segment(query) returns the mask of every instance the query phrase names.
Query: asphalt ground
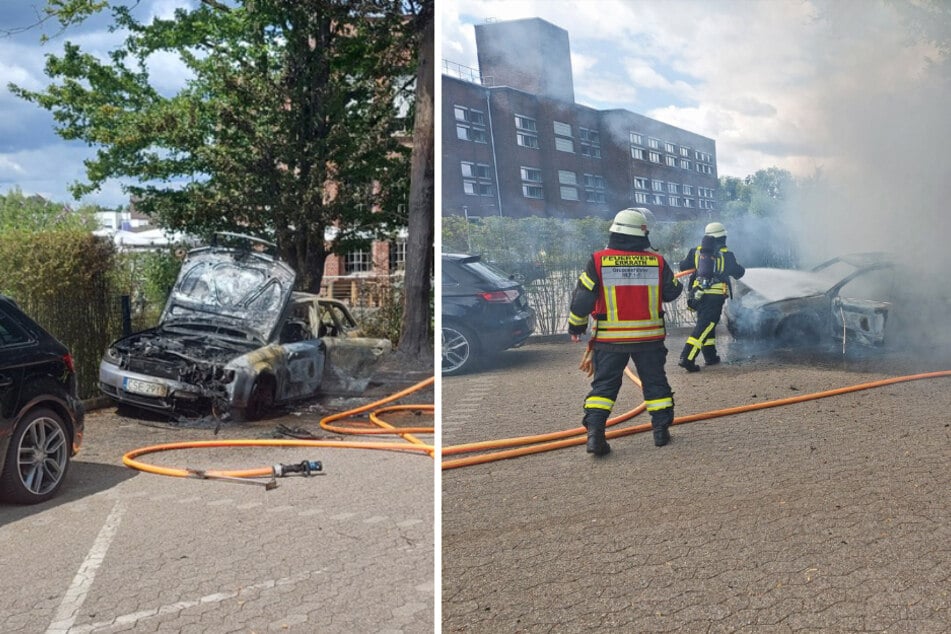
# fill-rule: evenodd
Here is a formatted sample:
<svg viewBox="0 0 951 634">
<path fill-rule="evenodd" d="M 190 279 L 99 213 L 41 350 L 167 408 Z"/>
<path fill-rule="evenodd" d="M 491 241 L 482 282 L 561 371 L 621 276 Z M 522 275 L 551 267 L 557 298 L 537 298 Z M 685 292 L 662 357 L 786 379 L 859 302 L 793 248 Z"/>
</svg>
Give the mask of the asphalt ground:
<svg viewBox="0 0 951 634">
<path fill-rule="evenodd" d="M 611 439 L 612 453 L 603 459 L 587 455 L 582 445 L 532 455 L 442 471 L 442 632 L 949 632 L 951 626 L 951 377 L 909 382 L 674 426 L 669 446 L 654 448 L 649 432 Z M 951 349 L 858 350 L 829 348 L 817 352 L 744 346 L 720 337 L 724 363 L 690 375 L 675 365 L 687 333 L 670 335 L 667 368 L 679 416 L 809 394 L 899 376 L 951 369 Z M 506 352 L 478 373 L 443 379 L 443 446 L 577 428 L 590 380 L 577 369 L 583 347 L 562 337 Z M 638 387 L 626 378 L 614 414 L 628 411 L 643 401 Z M 648 421 L 644 413 L 621 427 Z"/>
<path fill-rule="evenodd" d="M 162 443 L 212 440 L 289 438 L 275 432 L 280 425 L 317 436 L 357 442 L 404 442 L 398 437 L 340 437 L 319 428 L 320 419 L 394 393 L 422 378 L 411 373 L 377 382 L 360 398 L 327 398 L 289 409 L 254 424 L 213 426 L 208 422 L 181 424 L 141 413 L 119 414 L 113 406 L 87 414 L 85 442 L 57 499 L 32 507 L 0 506 L 0 633 L 171 632 L 217 633 L 285 632 L 327 632 L 428 633 L 434 631 L 434 459 L 425 454 L 363 449 L 238 447 L 162 452 L 140 457 L 146 463 L 171 467 L 242 469 L 320 459 L 323 475 L 282 477 L 273 490 L 257 484 L 169 477 L 126 468 L 121 456 L 131 450 Z M 432 426 L 433 414 L 398 413 L 382 417 L 395 426 Z M 396 404 L 433 404 L 432 388 L 401 398 Z M 432 442 L 433 435 L 416 434 L 420 440 Z"/>
</svg>

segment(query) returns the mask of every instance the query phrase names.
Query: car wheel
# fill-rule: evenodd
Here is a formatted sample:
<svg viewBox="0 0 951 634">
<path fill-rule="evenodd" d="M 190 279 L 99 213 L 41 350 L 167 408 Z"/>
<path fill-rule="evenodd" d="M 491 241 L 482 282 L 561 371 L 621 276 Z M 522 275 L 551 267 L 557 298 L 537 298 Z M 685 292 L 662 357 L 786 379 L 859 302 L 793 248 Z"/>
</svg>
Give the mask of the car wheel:
<svg viewBox="0 0 951 634">
<path fill-rule="evenodd" d="M 473 333 L 465 327 L 453 324 L 442 326 L 442 371 L 443 375 L 459 374 L 474 368 L 477 362 L 477 341 Z"/>
<path fill-rule="evenodd" d="M 273 408 L 275 397 L 275 385 L 273 379 L 268 376 L 261 376 L 256 381 L 249 397 L 247 405 L 243 413 L 243 420 L 251 422 L 259 420 Z"/>
<path fill-rule="evenodd" d="M 782 322 L 777 329 L 777 338 L 782 345 L 791 346 L 809 347 L 818 344 L 820 340 L 820 333 L 818 325 L 812 320 L 803 316 L 794 316 Z"/>
<path fill-rule="evenodd" d="M 41 408 L 29 412 L 18 424 L 10 440 L 3 471 L 0 475 L 0 497 L 5 501 L 22 504 L 35 504 L 50 499 L 62 485 L 68 470 L 71 451 L 71 444 L 69 431 L 61 416 L 50 409 Z"/>
</svg>

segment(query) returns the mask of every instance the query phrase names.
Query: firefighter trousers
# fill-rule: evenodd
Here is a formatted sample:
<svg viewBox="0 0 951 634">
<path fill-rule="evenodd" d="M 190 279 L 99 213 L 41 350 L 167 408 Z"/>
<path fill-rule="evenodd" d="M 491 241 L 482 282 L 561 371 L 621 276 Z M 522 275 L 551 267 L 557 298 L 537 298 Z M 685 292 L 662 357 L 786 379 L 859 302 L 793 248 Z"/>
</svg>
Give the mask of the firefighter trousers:
<svg viewBox="0 0 951 634">
<path fill-rule="evenodd" d="M 707 364 L 715 363 L 718 357 L 715 338 L 716 328 L 720 320 L 723 307 L 726 299 L 726 295 L 706 293 L 700 296 L 696 312 L 697 316 L 696 325 L 688 339 L 681 354 L 681 360 L 696 364 L 697 358 L 701 353 Z"/>
<path fill-rule="evenodd" d="M 622 383 L 624 372 L 629 359 L 633 360 L 638 375 L 642 383 L 643 395 L 654 429 L 665 428 L 671 424 L 674 418 L 673 394 L 667 378 L 665 368 L 667 349 L 662 345 L 636 351 L 617 351 L 594 348 L 592 359 L 594 368 L 591 390 L 586 398 L 584 406 L 584 423 L 586 427 L 590 423 L 603 424 L 609 417 Z"/>
</svg>

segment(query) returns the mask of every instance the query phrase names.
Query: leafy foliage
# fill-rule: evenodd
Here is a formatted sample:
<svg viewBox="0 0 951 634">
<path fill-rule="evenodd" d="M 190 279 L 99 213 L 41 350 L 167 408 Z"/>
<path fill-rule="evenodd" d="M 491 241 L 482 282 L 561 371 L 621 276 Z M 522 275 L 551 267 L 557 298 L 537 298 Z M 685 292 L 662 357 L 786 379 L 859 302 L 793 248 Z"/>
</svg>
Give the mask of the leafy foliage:
<svg viewBox="0 0 951 634">
<path fill-rule="evenodd" d="M 19 188 L 12 188 L 6 195 L 0 194 L 0 231 L 21 230 L 31 232 L 49 229 L 82 229 L 91 230 L 97 227 L 94 207 L 86 206 L 74 210 L 63 204 L 49 201 L 39 196 L 25 196 Z"/>
<path fill-rule="evenodd" d="M 11 297 L 40 324 L 71 349 L 76 364 L 81 397 L 97 395 L 98 366 L 103 350 L 120 333 L 119 312 L 112 289 L 115 252 L 112 242 L 94 237 L 87 230 L 72 228 L 58 228 L 51 230 L 8 229 L 0 232 L 0 291 Z"/>
<path fill-rule="evenodd" d="M 328 252 L 346 252 L 405 225 L 408 182 L 407 150 L 397 135 L 406 127 L 397 103 L 412 103 L 413 31 L 403 13 L 407 3 L 397 0 L 346 2 L 339 0 L 256 0 L 229 5 L 208 1 L 193 9 L 178 9 L 173 19 L 140 23 L 129 6 L 112 6 L 115 27 L 130 33 L 122 45 L 103 60 L 68 42 L 62 54 L 47 57 L 46 73 L 54 82 L 41 92 L 11 85 L 12 92 L 52 112 L 62 138 L 82 140 L 98 148 L 96 157 L 87 162 L 87 182 L 73 184 L 71 192 L 80 197 L 112 178 L 124 179 L 137 207 L 167 228 L 207 236 L 222 229 L 270 237 L 297 270 L 302 289 L 317 290 Z M 170 55 L 182 65 L 184 82 L 177 94 L 165 95 L 153 86 L 149 63 L 159 55 Z M 82 0 L 61 0 L 59 9 L 74 20 L 94 12 L 99 5 Z M 337 228 L 327 245 L 328 228 Z"/>
</svg>

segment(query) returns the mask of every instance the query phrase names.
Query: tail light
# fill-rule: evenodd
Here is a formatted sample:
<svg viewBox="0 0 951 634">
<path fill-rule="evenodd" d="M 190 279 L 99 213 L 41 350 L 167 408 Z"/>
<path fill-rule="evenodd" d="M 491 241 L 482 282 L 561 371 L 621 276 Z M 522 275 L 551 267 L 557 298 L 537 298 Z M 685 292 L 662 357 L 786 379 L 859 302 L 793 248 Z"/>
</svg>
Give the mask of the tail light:
<svg viewBox="0 0 951 634">
<path fill-rule="evenodd" d="M 514 302 L 519 296 L 519 291 L 515 290 L 506 290 L 504 291 L 494 291 L 481 293 L 480 296 L 486 301 L 492 303 L 507 303 Z"/>
<path fill-rule="evenodd" d="M 71 354 L 67 353 L 63 358 L 63 360 L 67 368 L 70 373 L 75 373 L 75 370 L 73 358 Z"/>
</svg>

